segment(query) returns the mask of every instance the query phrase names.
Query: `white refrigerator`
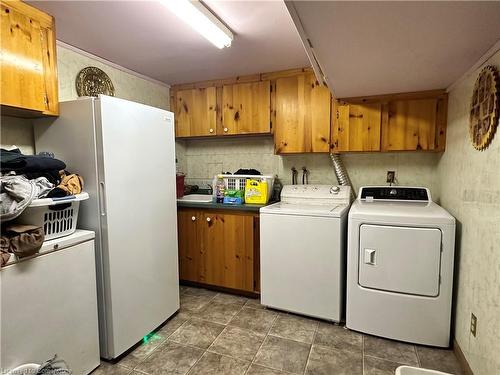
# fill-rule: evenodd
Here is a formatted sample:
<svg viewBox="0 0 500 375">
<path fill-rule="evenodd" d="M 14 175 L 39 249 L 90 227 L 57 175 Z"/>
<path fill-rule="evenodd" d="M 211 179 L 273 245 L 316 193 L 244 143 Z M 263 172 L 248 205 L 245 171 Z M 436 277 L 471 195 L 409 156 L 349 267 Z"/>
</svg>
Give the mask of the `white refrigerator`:
<svg viewBox="0 0 500 375">
<path fill-rule="evenodd" d="M 60 103 L 60 117 L 53 119 L 41 119 L 34 122 L 36 152 L 52 152 L 67 164 L 67 170 L 83 175 L 85 189 L 91 198 L 81 204 L 78 228 L 96 231 L 96 258 L 100 345 L 101 358 L 112 359 L 118 357 L 165 321 L 179 309 L 178 267 L 175 166 L 174 123 L 173 113 L 160 109 L 108 96 L 85 98 Z"/>
</svg>

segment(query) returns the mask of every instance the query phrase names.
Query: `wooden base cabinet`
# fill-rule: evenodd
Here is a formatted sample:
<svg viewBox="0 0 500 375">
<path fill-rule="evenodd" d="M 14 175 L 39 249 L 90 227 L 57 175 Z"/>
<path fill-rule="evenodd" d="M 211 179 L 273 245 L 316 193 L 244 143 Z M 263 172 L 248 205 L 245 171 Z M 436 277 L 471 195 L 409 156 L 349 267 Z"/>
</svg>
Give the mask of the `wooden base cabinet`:
<svg viewBox="0 0 500 375">
<path fill-rule="evenodd" d="M 258 226 L 258 215 L 254 213 L 182 208 L 178 212 L 179 271 L 181 280 L 194 282 L 249 292 L 258 291 L 258 266 L 255 262 L 258 258 L 259 245 Z"/>
</svg>

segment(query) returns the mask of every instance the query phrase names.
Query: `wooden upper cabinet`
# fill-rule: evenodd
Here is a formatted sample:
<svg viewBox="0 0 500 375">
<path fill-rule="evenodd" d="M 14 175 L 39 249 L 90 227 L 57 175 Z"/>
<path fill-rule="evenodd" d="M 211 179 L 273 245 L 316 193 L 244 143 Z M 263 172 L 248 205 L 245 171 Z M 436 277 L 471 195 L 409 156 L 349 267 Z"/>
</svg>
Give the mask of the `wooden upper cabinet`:
<svg viewBox="0 0 500 375">
<path fill-rule="evenodd" d="M 447 108 L 447 96 L 445 92 L 440 91 L 408 93 L 355 98 L 333 101 L 332 106 L 332 152 L 379 151 L 444 151 L 446 142 Z"/>
<path fill-rule="evenodd" d="M 332 149 L 334 152 L 357 151 L 380 151 L 381 139 L 381 129 L 382 107 L 381 103 L 365 104 L 351 104 L 332 100 Z"/>
<path fill-rule="evenodd" d="M 320 84 L 312 73 L 276 79 L 276 88 L 275 109 L 276 113 L 275 142 L 275 150 L 276 154 L 296 153 L 329 152 L 330 128 L 330 93 L 328 89 Z"/>
<path fill-rule="evenodd" d="M 217 112 L 216 91 L 216 87 L 209 87 L 207 88 L 199 88 L 180 90 L 175 93 L 175 109 L 176 137 L 192 137 L 216 135 Z"/>
<path fill-rule="evenodd" d="M 444 129 L 446 126 L 445 99 L 441 98 L 428 98 L 426 99 L 404 100 L 394 100 L 385 105 L 385 117 L 382 126 L 382 151 L 430 151 L 434 150 L 439 151 L 444 150 Z"/>
<path fill-rule="evenodd" d="M 270 133 L 271 129 L 270 108 L 270 98 L 271 90 L 270 81 L 260 81 L 258 82 L 244 83 L 228 85 L 224 85 L 222 89 L 222 135 L 251 134 L 261 134 Z"/>
<path fill-rule="evenodd" d="M 49 115 L 58 115 L 58 91 L 54 18 L 20 1 L 0 1 L 1 13 L 1 99 L 2 109 L 7 113 L 18 115 L 28 114 L 33 117 L 34 112 Z"/>
</svg>

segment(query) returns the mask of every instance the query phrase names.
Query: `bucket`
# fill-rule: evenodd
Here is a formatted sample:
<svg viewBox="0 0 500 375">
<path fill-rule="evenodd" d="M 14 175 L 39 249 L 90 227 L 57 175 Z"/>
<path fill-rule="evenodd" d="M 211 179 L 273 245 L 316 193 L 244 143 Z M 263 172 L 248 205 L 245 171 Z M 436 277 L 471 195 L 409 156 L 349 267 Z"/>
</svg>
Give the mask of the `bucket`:
<svg viewBox="0 0 500 375">
<path fill-rule="evenodd" d="M 434 370 L 427 369 L 408 366 L 399 366 L 396 370 L 395 375 L 453 375 L 451 374 L 442 372 Z"/>
<path fill-rule="evenodd" d="M 177 198 L 180 198 L 184 196 L 184 185 L 185 175 L 181 174 L 177 174 L 176 177 L 176 192 Z"/>
</svg>

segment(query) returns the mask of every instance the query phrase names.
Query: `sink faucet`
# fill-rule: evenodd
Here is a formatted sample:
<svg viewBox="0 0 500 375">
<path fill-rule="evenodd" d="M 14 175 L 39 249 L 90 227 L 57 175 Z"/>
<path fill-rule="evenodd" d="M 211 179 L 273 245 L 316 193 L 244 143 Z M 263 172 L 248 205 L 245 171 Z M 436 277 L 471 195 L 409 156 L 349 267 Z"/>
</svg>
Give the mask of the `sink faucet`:
<svg viewBox="0 0 500 375">
<path fill-rule="evenodd" d="M 212 185 L 207 183 L 206 185 L 208 189 L 209 195 L 213 195 L 213 189 Z"/>
</svg>

